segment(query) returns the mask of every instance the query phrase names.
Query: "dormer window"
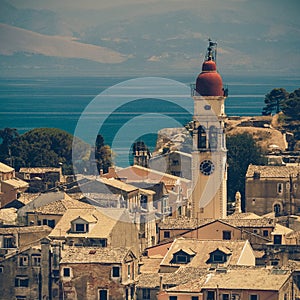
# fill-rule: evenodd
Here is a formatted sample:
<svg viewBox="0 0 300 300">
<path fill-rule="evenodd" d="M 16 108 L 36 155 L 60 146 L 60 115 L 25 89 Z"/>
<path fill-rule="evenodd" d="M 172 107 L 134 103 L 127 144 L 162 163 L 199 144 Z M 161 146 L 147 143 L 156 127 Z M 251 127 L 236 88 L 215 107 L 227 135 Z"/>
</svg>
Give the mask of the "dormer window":
<svg viewBox="0 0 300 300">
<path fill-rule="evenodd" d="M 71 224 L 71 231 L 74 233 L 85 233 L 89 232 L 89 222 L 88 222 L 80 217 L 78 217 L 78 218 L 72 221 Z"/>
<path fill-rule="evenodd" d="M 214 264 L 221 264 L 227 262 L 227 261 L 229 257 L 232 253 L 233 252 L 229 249 L 224 247 L 221 247 L 221 249 L 218 248 L 214 251 L 210 253 L 210 257 L 207 263 Z"/>
<path fill-rule="evenodd" d="M 195 254 L 195 252 L 190 249 L 187 249 L 185 250 L 182 249 L 173 254 L 173 258 L 171 262 L 171 263 L 182 264 L 186 264 L 190 262 Z"/>
</svg>

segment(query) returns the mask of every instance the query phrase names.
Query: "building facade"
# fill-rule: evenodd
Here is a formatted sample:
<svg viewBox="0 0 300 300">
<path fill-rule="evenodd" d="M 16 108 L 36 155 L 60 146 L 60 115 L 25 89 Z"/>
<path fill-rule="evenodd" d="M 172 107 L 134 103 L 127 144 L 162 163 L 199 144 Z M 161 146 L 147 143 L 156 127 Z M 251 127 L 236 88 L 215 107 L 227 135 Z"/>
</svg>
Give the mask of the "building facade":
<svg viewBox="0 0 300 300">
<path fill-rule="evenodd" d="M 191 206 L 193 218 L 224 218 L 226 215 L 226 203 L 227 199 L 226 184 L 226 149 L 224 127 L 224 121 L 225 117 L 224 104 L 227 92 L 223 88 L 222 79 L 217 71 L 215 59 L 216 57 L 216 44 L 210 41 L 205 60 L 202 66 L 202 70 L 197 79 L 195 87 L 192 88 L 192 94 L 194 102 L 193 131 L 192 170 L 192 176 L 193 186 Z"/>
</svg>

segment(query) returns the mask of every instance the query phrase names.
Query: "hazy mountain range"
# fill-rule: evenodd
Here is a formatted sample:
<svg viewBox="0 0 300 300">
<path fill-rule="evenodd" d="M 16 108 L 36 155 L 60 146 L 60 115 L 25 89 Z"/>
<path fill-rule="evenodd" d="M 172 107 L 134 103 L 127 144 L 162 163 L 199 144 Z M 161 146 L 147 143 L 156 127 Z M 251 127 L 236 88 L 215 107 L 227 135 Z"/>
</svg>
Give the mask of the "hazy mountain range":
<svg viewBox="0 0 300 300">
<path fill-rule="evenodd" d="M 72 7 L 66 5 L 66 1 L 50 1 L 48 6 L 39 1 L 20 1 L 16 0 L 9 2 L 0 0 L 0 60 L 1 76 L 80 75 L 175 75 L 196 73 L 200 70 L 207 44 L 208 36 L 218 41 L 218 65 L 221 72 L 229 74 L 265 74 L 298 76 L 300 67 L 300 30 L 298 14 L 298 1 L 289 0 L 285 2 L 274 0 L 259 1 L 255 0 L 222 0 L 209 1 L 205 0 L 165 1 L 148 0 L 121 2 L 116 0 L 107 5 L 102 1 L 94 2 L 90 0 L 85 4 L 76 0 Z"/>
</svg>

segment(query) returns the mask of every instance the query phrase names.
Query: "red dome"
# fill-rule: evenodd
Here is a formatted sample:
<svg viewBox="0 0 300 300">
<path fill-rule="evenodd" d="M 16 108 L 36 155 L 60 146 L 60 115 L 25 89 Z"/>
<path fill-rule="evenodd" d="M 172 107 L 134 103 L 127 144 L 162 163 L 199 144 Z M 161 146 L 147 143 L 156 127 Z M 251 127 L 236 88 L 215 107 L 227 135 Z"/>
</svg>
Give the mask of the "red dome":
<svg viewBox="0 0 300 300">
<path fill-rule="evenodd" d="M 212 60 L 208 60 L 203 63 L 202 67 L 202 71 L 199 75 L 196 82 L 196 90 L 200 95 L 205 96 L 222 96 L 224 95 L 222 79 L 219 73 L 217 73 L 216 69 L 216 65 L 214 61 Z"/>
<path fill-rule="evenodd" d="M 212 60 L 207 60 L 206 62 L 205 60 L 202 66 L 202 71 L 215 71 L 217 70 L 216 65 L 216 63 Z"/>
</svg>

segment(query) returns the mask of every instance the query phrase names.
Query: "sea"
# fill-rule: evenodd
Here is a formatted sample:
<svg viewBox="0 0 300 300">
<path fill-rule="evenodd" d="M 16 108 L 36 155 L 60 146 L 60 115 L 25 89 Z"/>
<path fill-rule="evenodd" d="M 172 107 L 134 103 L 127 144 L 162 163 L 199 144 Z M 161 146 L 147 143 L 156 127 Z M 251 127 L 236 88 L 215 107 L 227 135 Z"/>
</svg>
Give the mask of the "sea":
<svg viewBox="0 0 300 300">
<path fill-rule="evenodd" d="M 143 140 L 152 151 L 155 147 L 158 130 L 167 127 L 179 127 L 190 121 L 193 107 L 193 101 L 189 94 L 190 84 L 196 80 L 191 77 L 153 77 L 149 78 L 99 77 L 46 77 L 14 78 L 0 78 L 0 129 L 7 128 L 16 128 L 21 135 L 34 128 L 58 128 L 78 136 L 89 144 L 93 144 L 98 133 L 102 134 L 106 143 L 110 145 L 115 153 L 115 164 L 124 168 L 130 164 L 131 148 L 134 141 Z M 225 111 L 228 116 L 253 116 L 260 115 L 264 104 L 265 95 L 274 88 L 283 87 L 290 93 L 300 87 L 300 78 L 292 77 L 260 76 L 256 77 L 238 76 L 223 76 L 224 86 L 230 91 L 225 103 Z"/>
</svg>

